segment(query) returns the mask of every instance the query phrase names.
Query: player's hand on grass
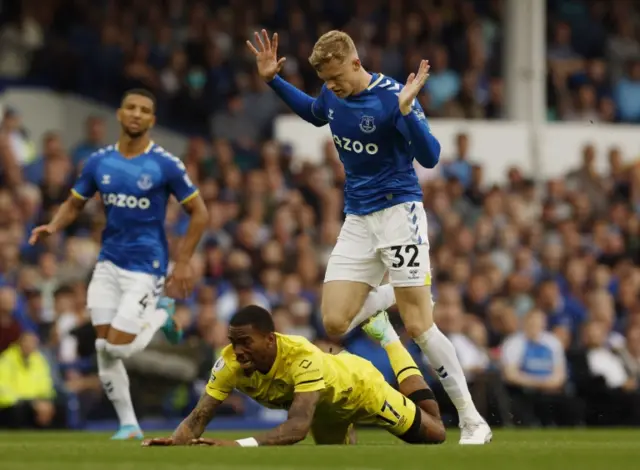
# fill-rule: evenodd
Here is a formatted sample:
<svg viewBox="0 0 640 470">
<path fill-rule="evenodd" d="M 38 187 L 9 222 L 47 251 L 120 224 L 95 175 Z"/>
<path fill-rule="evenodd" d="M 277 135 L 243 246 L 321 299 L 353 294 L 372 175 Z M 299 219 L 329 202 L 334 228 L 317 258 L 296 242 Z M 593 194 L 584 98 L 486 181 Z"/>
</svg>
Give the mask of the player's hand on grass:
<svg viewBox="0 0 640 470">
<path fill-rule="evenodd" d="M 171 446 L 176 445 L 173 439 L 173 438 L 170 437 L 166 438 L 163 437 L 159 438 L 155 438 L 147 439 L 143 440 L 142 444 L 140 444 L 144 447 L 159 446 Z"/>
<path fill-rule="evenodd" d="M 203 438 L 199 438 L 192 441 L 192 445 L 208 446 L 225 447 L 240 447 L 240 445 L 235 441 L 224 440 L 220 439 Z"/>
<path fill-rule="evenodd" d="M 422 60 L 417 73 L 412 73 L 410 74 L 404 87 L 398 96 L 400 110 L 403 115 L 408 115 L 412 109 L 412 104 L 424 87 L 424 86 L 429 75 L 430 66 L 428 60 Z"/>
<path fill-rule="evenodd" d="M 29 240 L 29 245 L 35 245 L 39 238 L 44 238 L 55 233 L 57 231 L 54 225 L 48 224 L 46 225 L 42 225 L 37 227 L 32 230 Z"/>
<path fill-rule="evenodd" d="M 193 270 L 189 262 L 179 261 L 174 266 L 173 270 L 169 276 L 167 281 L 166 292 L 169 297 L 176 298 L 181 298 L 183 299 L 189 296 L 193 289 L 194 279 Z"/>
<path fill-rule="evenodd" d="M 246 43 L 248 47 L 255 56 L 259 75 L 264 80 L 268 82 L 274 79 L 277 73 L 281 70 L 286 58 L 282 57 L 279 60 L 277 56 L 278 42 L 278 34 L 274 32 L 272 39 L 270 40 L 267 32 L 264 28 L 259 35 L 258 31 L 254 33 L 257 49 L 251 41 L 247 40 Z"/>
</svg>

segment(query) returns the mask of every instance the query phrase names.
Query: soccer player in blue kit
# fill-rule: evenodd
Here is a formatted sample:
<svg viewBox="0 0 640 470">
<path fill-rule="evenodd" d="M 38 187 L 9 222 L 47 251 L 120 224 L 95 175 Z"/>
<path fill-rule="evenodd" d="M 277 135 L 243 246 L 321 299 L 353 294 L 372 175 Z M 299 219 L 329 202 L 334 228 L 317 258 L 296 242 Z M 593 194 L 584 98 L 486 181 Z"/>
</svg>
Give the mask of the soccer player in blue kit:
<svg viewBox="0 0 640 470">
<path fill-rule="evenodd" d="M 192 289 L 193 275 L 190 260 L 207 224 L 208 214 L 204 202 L 186 173 L 185 167 L 180 160 L 151 140 L 149 133 L 155 122 L 155 97 L 147 90 L 135 89 L 126 93 L 116 115 L 122 127 L 118 142 L 99 150 L 87 159 L 69 197 L 60 207 L 49 224 L 35 228 L 29 241 L 34 245 L 40 237 L 59 232 L 72 223 L 95 193 L 100 193 L 106 216 L 106 226 L 103 231 L 101 251 L 87 292 L 87 304 L 96 333 L 96 346 L 99 376 L 106 394 L 113 404 L 119 419 L 120 428 L 113 439 L 143 438 L 131 400 L 128 376 L 122 360 L 144 349 L 161 327 L 170 341 L 178 342 L 179 332 L 172 318 L 175 308 L 173 300 L 162 295 L 169 266 L 169 249 L 164 227 L 167 204 L 172 193 L 190 215 L 190 223 L 177 254 L 167 285 L 167 293 L 177 297 L 186 297 Z"/>
<path fill-rule="evenodd" d="M 363 68 L 352 39 L 342 31 L 329 31 L 318 39 L 309 60 L 324 84 L 319 96 L 313 99 L 277 75 L 286 60 L 277 56 L 278 40 L 277 33 L 270 39 L 266 31 L 255 33 L 255 45 L 247 40 L 247 45 L 256 58 L 258 73 L 290 108 L 303 119 L 318 127 L 328 124 L 346 173 L 345 196 L 346 219 L 328 263 L 322 297 L 322 317 L 327 334 L 334 336 L 342 335 L 396 302 L 407 331 L 427 357 L 458 412 L 461 431 L 460 444 L 485 444 L 492 440 L 491 429 L 475 407 L 453 345 L 434 323 L 427 224 L 427 217 L 422 203 L 423 195 L 413 165 L 414 158 L 424 167 L 432 168 L 439 162 L 440 144 L 430 131 L 424 112 L 416 99 L 428 77 L 429 63 L 423 59 L 417 72 L 410 75 L 405 85 L 378 73 L 370 73 Z M 388 271 L 389 285 L 379 286 Z"/>
</svg>

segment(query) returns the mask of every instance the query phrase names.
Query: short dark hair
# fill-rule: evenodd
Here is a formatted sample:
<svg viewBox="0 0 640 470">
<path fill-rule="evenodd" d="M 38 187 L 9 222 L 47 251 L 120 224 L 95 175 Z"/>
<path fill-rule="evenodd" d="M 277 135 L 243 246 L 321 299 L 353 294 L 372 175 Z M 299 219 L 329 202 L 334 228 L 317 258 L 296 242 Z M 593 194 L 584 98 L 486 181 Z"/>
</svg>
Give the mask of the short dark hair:
<svg viewBox="0 0 640 470">
<path fill-rule="evenodd" d="M 275 328 L 272 316 L 269 311 L 257 305 L 249 305 L 239 310 L 231 319 L 229 323 L 230 327 L 252 326 L 260 332 L 266 334 L 275 332 Z"/>
<path fill-rule="evenodd" d="M 155 111 L 157 102 L 155 95 L 150 91 L 146 89 L 142 88 L 135 88 L 129 90 L 125 92 L 122 98 L 122 103 L 129 95 L 136 95 L 143 96 L 149 98 L 152 102 Z"/>
<path fill-rule="evenodd" d="M 56 289 L 54 293 L 54 297 L 57 298 L 61 296 L 67 295 L 71 295 L 75 294 L 73 289 L 70 285 L 64 284 Z"/>
</svg>

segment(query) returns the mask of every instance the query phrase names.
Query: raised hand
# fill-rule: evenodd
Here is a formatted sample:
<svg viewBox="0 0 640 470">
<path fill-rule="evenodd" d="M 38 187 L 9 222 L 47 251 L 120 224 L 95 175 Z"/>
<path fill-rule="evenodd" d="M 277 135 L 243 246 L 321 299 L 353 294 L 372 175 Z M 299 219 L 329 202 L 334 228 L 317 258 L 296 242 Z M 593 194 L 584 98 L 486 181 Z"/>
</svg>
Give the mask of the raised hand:
<svg viewBox="0 0 640 470">
<path fill-rule="evenodd" d="M 424 86 L 429 75 L 428 73 L 430 68 L 429 62 L 426 60 L 422 60 L 418 72 L 410 74 L 404 87 L 398 96 L 400 110 L 403 115 L 408 115 L 411 111 L 413 103 L 416 98 Z"/>
<path fill-rule="evenodd" d="M 278 42 L 278 34 L 274 33 L 270 41 L 267 31 L 263 29 L 260 35 L 257 31 L 254 34 L 257 49 L 251 41 L 247 40 L 246 43 L 248 47 L 256 57 L 256 62 L 259 74 L 262 79 L 266 81 L 270 81 L 274 79 L 277 73 L 281 70 L 286 58 L 282 57 L 279 60 L 277 56 Z"/>
</svg>

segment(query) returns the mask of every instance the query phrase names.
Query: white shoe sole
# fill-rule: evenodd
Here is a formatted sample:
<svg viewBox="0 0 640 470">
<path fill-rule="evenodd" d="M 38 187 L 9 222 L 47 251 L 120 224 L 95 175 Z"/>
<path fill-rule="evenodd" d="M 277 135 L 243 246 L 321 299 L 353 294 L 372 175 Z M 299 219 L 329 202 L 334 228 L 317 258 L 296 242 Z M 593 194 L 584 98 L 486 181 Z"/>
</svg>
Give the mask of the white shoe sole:
<svg viewBox="0 0 640 470">
<path fill-rule="evenodd" d="M 465 442 L 459 441 L 459 445 L 476 445 L 474 446 L 481 445 L 485 445 L 491 442 L 492 442 L 492 432 L 489 432 L 485 437 L 484 442 Z"/>
</svg>

